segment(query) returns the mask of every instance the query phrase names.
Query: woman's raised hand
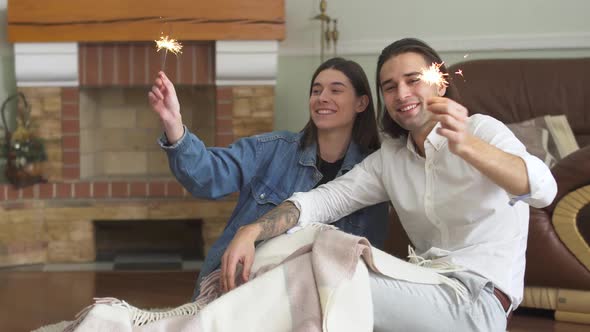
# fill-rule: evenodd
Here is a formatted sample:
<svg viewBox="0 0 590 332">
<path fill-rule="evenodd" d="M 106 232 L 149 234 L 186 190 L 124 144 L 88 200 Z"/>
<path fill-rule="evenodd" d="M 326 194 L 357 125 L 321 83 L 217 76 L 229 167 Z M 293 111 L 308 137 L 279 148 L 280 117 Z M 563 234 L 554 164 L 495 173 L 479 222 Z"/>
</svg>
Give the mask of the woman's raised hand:
<svg viewBox="0 0 590 332">
<path fill-rule="evenodd" d="M 173 144 L 177 142 L 181 138 L 184 133 L 184 129 L 180 112 L 180 107 L 173 83 L 167 78 L 164 72 L 160 71 L 157 76 L 151 90 L 148 94 L 148 98 L 152 108 L 159 116 L 165 131 L 168 143 Z"/>
</svg>

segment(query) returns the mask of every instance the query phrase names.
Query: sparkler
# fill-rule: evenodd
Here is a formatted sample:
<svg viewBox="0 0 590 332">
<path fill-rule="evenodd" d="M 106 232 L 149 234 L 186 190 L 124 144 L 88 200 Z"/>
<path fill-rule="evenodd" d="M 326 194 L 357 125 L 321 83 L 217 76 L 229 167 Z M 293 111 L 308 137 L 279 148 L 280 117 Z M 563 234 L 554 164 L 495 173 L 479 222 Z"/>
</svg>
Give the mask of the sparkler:
<svg viewBox="0 0 590 332">
<path fill-rule="evenodd" d="M 161 36 L 159 40 L 155 40 L 157 47 L 157 52 L 158 52 L 163 49 L 165 50 L 164 58 L 163 60 L 162 69 L 165 69 L 166 56 L 167 56 L 168 51 L 176 55 L 183 52 L 181 52 L 182 46 L 177 40 L 170 38 L 167 36 Z"/>
<path fill-rule="evenodd" d="M 430 67 L 426 69 L 422 69 L 418 77 L 420 79 L 426 82 L 431 85 L 436 85 L 440 87 L 445 87 L 449 84 L 446 78 L 449 75 L 440 71 L 440 67 L 445 63 L 443 62 L 439 64 L 437 63 L 432 63 Z"/>
</svg>

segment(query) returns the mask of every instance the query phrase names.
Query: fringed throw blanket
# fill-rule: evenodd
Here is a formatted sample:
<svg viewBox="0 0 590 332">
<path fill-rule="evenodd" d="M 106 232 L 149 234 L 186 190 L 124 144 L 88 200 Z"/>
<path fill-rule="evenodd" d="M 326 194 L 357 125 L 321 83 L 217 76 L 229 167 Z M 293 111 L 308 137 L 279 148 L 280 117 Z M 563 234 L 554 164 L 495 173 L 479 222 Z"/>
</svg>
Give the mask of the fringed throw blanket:
<svg viewBox="0 0 590 332">
<path fill-rule="evenodd" d="M 197 301 L 165 312 L 150 312 L 138 309 L 122 301 L 114 299 L 98 299 L 96 303 L 80 313 L 78 319 L 64 331 L 286 331 L 372 331 L 373 318 L 371 297 L 367 268 L 394 278 L 420 283 L 437 284 L 446 284 L 456 290 L 457 297 L 463 297 L 466 291 L 461 284 L 444 276 L 436 269 L 423 267 L 400 260 L 371 247 L 366 239 L 353 236 L 324 225 L 313 225 L 292 234 L 286 234 L 265 242 L 257 248 L 251 280 L 223 296 L 219 294 L 219 271 L 213 274 L 203 281 L 201 295 Z"/>
</svg>

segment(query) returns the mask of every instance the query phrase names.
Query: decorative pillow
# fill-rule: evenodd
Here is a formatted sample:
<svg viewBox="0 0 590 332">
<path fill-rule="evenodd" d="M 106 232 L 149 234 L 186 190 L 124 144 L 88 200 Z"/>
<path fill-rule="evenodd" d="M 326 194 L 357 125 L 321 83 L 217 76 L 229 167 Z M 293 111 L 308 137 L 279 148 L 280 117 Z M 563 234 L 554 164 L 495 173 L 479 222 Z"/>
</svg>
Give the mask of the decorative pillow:
<svg viewBox="0 0 590 332">
<path fill-rule="evenodd" d="M 527 121 L 507 125 L 514 134 L 525 146 L 528 152 L 542 160 L 549 168 L 555 165 L 557 161 L 553 154 L 550 152 L 549 145 L 549 133 L 547 129 L 535 126 L 534 120 L 527 120 Z M 551 138 L 553 148 L 555 146 Z M 552 148 L 553 152 L 557 151 Z"/>
<path fill-rule="evenodd" d="M 548 115 L 527 120 L 522 122 L 509 124 L 507 125 L 525 146 L 530 153 L 538 157 L 551 167 L 558 161 L 579 148 L 568 121 L 565 115 L 552 116 Z"/>
<path fill-rule="evenodd" d="M 558 116 L 545 116 L 545 121 L 547 125 L 547 128 L 554 140 L 559 154 L 559 158 L 562 159 L 571 153 L 579 149 L 579 146 L 576 140 L 570 125 L 565 115 L 560 115 Z"/>
</svg>

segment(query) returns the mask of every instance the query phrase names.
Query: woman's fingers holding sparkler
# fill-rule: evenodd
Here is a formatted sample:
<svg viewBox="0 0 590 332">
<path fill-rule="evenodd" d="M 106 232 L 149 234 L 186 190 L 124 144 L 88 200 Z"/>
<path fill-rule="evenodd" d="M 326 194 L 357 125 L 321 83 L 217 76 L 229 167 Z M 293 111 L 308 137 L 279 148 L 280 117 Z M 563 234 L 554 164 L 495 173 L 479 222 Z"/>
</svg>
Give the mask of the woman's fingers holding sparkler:
<svg viewBox="0 0 590 332">
<path fill-rule="evenodd" d="M 180 112 L 180 106 L 174 87 L 172 83 L 163 72 L 159 72 L 153 86 L 148 94 L 148 98 L 153 110 L 158 114 L 161 120 L 169 142 L 173 144 L 181 138 L 184 133 L 184 129 Z"/>
<path fill-rule="evenodd" d="M 153 110 L 159 115 L 161 116 L 164 111 L 165 113 L 165 108 L 163 100 L 163 96 L 161 92 L 156 86 L 152 86 L 151 90 L 148 94 L 148 99 L 151 105 Z"/>
<path fill-rule="evenodd" d="M 162 70 L 158 73 L 158 77 L 156 80 L 160 79 L 162 83 L 162 84 L 165 88 L 167 90 L 172 94 L 176 95 L 175 89 L 173 84 Z"/>
<path fill-rule="evenodd" d="M 167 112 L 175 116 L 179 115 L 180 109 L 179 103 L 173 83 L 167 77 L 164 72 L 160 71 L 152 87 L 152 91 L 149 93 L 150 101 L 159 115 L 165 117 Z M 156 105 L 153 105 L 155 101 Z"/>
<path fill-rule="evenodd" d="M 164 94 L 166 89 L 163 83 L 163 79 L 161 78 L 161 74 L 164 74 L 160 72 L 154 81 L 154 83 L 152 86 L 151 90 L 148 94 L 149 99 L 152 104 L 155 103 L 161 102 L 165 99 Z"/>
<path fill-rule="evenodd" d="M 161 90 L 163 88 L 156 85 L 153 85 L 151 91 L 150 97 L 154 97 L 154 101 L 164 100 L 164 96 Z"/>
</svg>

